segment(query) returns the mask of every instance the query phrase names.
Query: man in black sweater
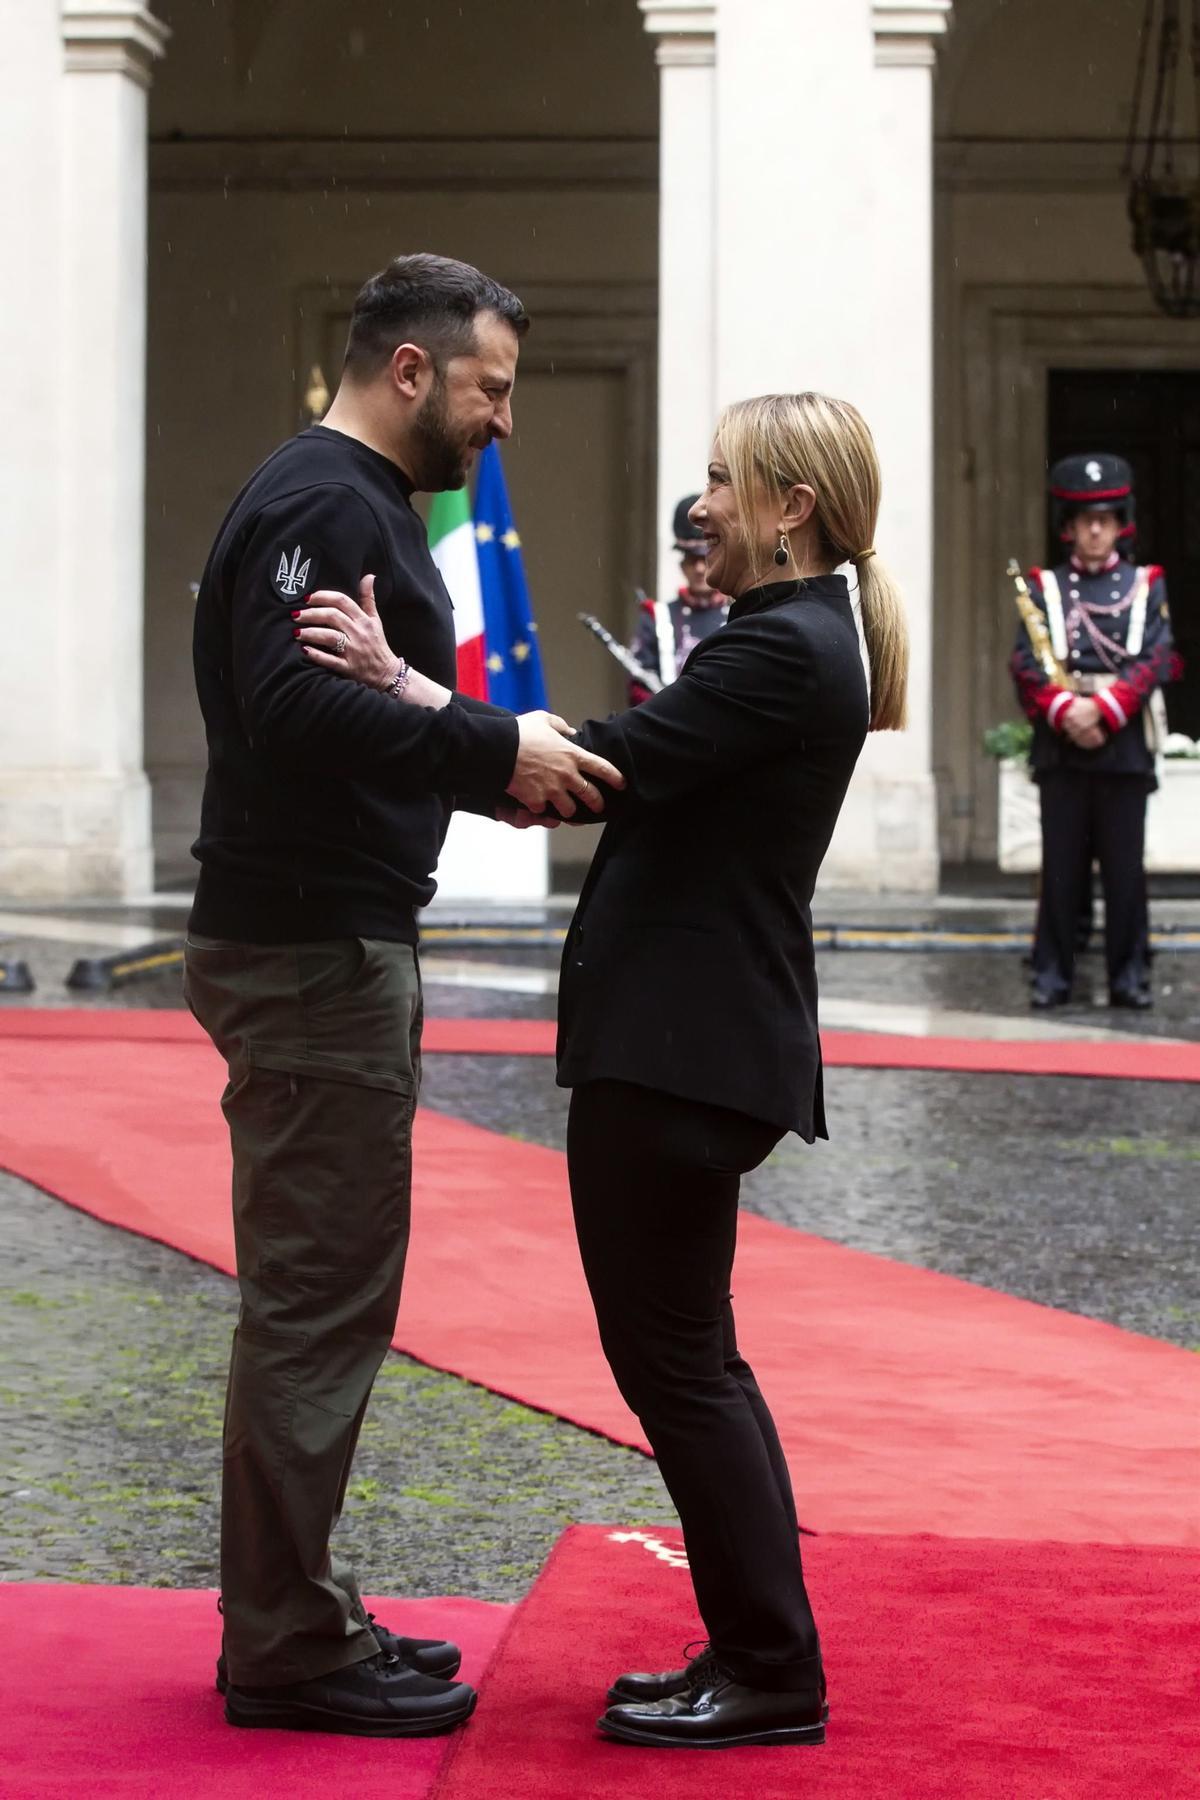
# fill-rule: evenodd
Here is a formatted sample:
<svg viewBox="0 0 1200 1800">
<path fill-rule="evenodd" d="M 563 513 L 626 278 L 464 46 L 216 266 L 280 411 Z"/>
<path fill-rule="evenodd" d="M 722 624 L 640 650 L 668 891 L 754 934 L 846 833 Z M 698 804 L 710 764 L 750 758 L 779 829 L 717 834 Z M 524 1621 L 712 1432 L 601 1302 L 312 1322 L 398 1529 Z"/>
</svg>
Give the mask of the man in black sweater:
<svg viewBox="0 0 1200 1800">
<path fill-rule="evenodd" d="M 459 695 L 438 712 L 399 704 L 404 665 L 383 693 L 338 679 L 298 653 L 296 619 L 306 595 L 321 586 L 355 591 L 369 572 L 384 630 L 420 668 L 453 688 L 456 646 L 451 604 L 410 496 L 463 485 L 476 452 L 511 433 L 511 394 L 526 315 L 517 297 L 467 265 L 432 256 L 407 256 L 370 279 L 354 304 L 342 386 L 324 422 L 279 447 L 245 484 L 222 524 L 200 585 L 194 632 L 195 672 L 210 754 L 196 854 L 201 870 L 186 946 L 186 997 L 230 1068 L 223 1104 L 232 1139 L 234 1221 L 241 1306 L 230 1368 L 224 1443 L 221 1556 L 224 1645 L 217 1672 L 229 1722 L 389 1736 L 440 1732 L 468 1717 L 475 1703 L 453 1644 L 397 1637 L 366 1615 L 353 1574 L 329 1552 L 371 1386 L 394 1331 L 408 1237 L 412 1119 L 419 1079 L 421 1001 L 415 911 L 434 895 L 433 872 L 456 796 L 503 791 L 532 811 L 603 805 L 594 780 L 623 781 L 605 760 L 574 746 L 545 712 L 516 717 Z"/>
</svg>

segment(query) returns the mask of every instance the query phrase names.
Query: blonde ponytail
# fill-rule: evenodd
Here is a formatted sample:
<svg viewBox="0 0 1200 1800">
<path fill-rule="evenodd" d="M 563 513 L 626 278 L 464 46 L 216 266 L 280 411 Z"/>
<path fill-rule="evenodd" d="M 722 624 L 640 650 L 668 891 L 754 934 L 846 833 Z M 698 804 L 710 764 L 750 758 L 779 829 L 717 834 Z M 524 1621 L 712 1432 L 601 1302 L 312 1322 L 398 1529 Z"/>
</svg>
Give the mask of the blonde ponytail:
<svg viewBox="0 0 1200 1800">
<path fill-rule="evenodd" d="M 729 475 L 745 544 L 754 567 L 762 549 L 753 542 L 756 488 L 782 498 L 794 484 L 810 485 L 816 493 L 815 519 L 820 541 L 832 563 L 852 561 L 856 567 L 870 678 L 872 730 L 903 729 L 907 721 L 908 633 L 901 592 L 873 549 L 882 481 L 873 439 L 861 415 L 851 404 L 816 393 L 766 395 L 732 404 L 721 414 L 716 434 Z M 764 569 L 756 569 L 758 579 L 769 579 Z"/>
<path fill-rule="evenodd" d="M 909 659 L 908 632 L 901 591 L 877 556 L 865 561 L 856 561 L 862 622 L 870 672 L 871 730 L 903 730 L 907 724 L 907 686 Z"/>
</svg>

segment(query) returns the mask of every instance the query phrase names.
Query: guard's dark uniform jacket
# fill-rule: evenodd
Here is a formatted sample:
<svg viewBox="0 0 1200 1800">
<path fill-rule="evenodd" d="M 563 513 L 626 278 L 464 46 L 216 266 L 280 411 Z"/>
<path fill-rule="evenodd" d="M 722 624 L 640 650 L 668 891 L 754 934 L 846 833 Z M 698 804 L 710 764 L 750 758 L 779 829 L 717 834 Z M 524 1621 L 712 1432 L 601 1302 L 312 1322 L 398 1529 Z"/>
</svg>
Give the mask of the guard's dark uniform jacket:
<svg viewBox="0 0 1200 1800">
<path fill-rule="evenodd" d="M 735 600 L 726 625 L 695 648 L 677 680 L 637 709 L 580 728 L 578 742 L 611 760 L 627 778 L 628 788 L 605 799 L 611 817 L 596 852 L 564 948 L 559 1009 L 558 1084 L 616 1079 L 748 1114 L 806 1138 L 825 1135 L 810 898 L 870 721 L 867 688 L 846 580 L 829 575 L 764 586 Z"/>
<path fill-rule="evenodd" d="M 728 615 L 729 603 L 723 596 L 709 605 L 698 605 L 684 585 L 667 605 L 669 620 L 670 666 L 664 670 L 656 601 L 648 599 L 641 602 L 637 627 L 631 649 L 639 664 L 667 684 L 674 680 L 694 648 L 724 624 Z M 649 697 L 651 690 L 634 681 L 630 685 L 631 704 L 641 704 Z"/>
<path fill-rule="evenodd" d="M 1022 624 L 1010 665 L 1022 708 L 1035 726 L 1031 762 L 1036 779 L 1049 769 L 1070 768 L 1096 773 L 1139 775 L 1151 790 L 1155 786 L 1153 749 L 1146 727 L 1146 708 L 1155 690 L 1177 678 L 1182 665 L 1173 647 L 1164 575 L 1158 565 L 1135 568 L 1113 553 L 1106 568 L 1092 575 L 1075 557 L 1051 571 L 1031 570 L 1028 583 L 1033 598 L 1045 615 L 1058 662 L 1101 707 L 1106 742 L 1096 750 L 1077 747 L 1063 731 L 1062 716 L 1074 695 L 1050 680 L 1038 661 Z"/>
<path fill-rule="evenodd" d="M 1157 728 L 1149 707 L 1158 688 L 1176 678 L 1182 665 L 1173 647 L 1163 571 L 1156 565 L 1134 568 L 1113 552 L 1104 568 L 1091 574 L 1076 556 L 1051 571 L 1032 570 L 1028 582 L 1031 596 L 1044 614 L 1056 659 L 1073 686 L 1053 681 L 1039 662 L 1022 622 L 1010 665 L 1020 701 L 1035 730 L 1030 762 L 1041 796 L 1042 880 L 1033 953 L 1035 1005 L 1054 1005 L 1071 997 L 1080 909 L 1090 897 L 1092 862 L 1099 860 L 1105 903 L 1105 950 L 1110 996 L 1114 1004 L 1148 1005 L 1149 938 L 1143 867 L 1146 799 L 1154 787 Z M 1095 748 L 1078 747 L 1064 731 L 1066 715 L 1078 692 L 1089 695 L 1099 707 L 1104 741 Z"/>
<path fill-rule="evenodd" d="M 194 624 L 194 671 L 210 749 L 200 835 L 192 851 L 202 865 L 190 926 L 211 937 L 266 945 L 354 937 L 416 943 L 415 910 L 433 898 L 435 865 L 457 792 L 502 790 L 511 777 L 519 742 L 516 718 L 459 696 L 441 711 L 406 706 L 306 661 L 294 640 L 293 613 L 316 588 L 336 589 L 356 597 L 362 576 L 375 575 L 375 598 L 387 639 L 427 676 L 453 689 L 456 667 L 453 609 L 402 472 L 388 459 L 343 433 L 318 425 L 285 443 L 249 478 L 220 528 L 201 582 Z"/>
</svg>

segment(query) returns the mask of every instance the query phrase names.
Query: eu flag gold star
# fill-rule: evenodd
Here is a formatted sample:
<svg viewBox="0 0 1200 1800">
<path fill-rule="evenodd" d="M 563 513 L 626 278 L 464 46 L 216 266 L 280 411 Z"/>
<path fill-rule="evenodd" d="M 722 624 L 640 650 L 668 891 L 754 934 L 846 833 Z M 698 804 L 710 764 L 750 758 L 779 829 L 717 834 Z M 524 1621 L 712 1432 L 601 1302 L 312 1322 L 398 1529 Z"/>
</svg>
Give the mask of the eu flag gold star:
<svg viewBox="0 0 1200 1800">
<path fill-rule="evenodd" d="M 475 528 L 475 535 L 478 543 L 485 544 L 494 541 L 495 534 L 493 526 L 481 521 Z"/>
<path fill-rule="evenodd" d="M 505 548 L 512 550 L 519 548 L 521 544 L 521 540 L 515 528 L 511 527 L 502 535 L 501 541 Z"/>
<path fill-rule="evenodd" d="M 510 654 L 516 662 L 523 663 L 529 656 L 531 652 L 531 645 L 526 641 L 519 641 L 511 646 Z"/>
<path fill-rule="evenodd" d="M 494 674 L 499 674 L 504 672 L 504 661 L 498 653 L 494 653 L 487 658 L 487 667 L 489 671 Z"/>
</svg>

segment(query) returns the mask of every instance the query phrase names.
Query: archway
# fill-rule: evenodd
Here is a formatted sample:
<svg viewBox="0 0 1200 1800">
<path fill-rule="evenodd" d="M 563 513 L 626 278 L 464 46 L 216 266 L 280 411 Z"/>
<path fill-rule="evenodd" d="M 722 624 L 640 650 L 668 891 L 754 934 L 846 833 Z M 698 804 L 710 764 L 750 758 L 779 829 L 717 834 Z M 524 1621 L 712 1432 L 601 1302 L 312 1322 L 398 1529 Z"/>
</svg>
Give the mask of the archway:
<svg viewBox="0 0 1200 1800">
<path fill-rule="evenodd" d="M 653 584 L 654 341 L 657 304 L 657 89 L 652 50 L 632 0 L 595 0 L 586 8 L 563 8 L 550 34 L 521 0 L 476 0 L 457 8 L 404 7 L 373 0 L 347 14 L 332 0 L 219 0 L 201 16 L 183 0 L 161 0 L 175 38 L 151 96 L 147 588 L 147 765 L 154 788 L 156 845 L 163 868 L 183 871 L 196 822 L 205 751 L 190 692 L 190 592 L 224 509 L 246 475 L 280 439 L 307 422 L 303 403 L 314 365 L 335 384 L 350 301 L 362 278 L 403 248 L 435 248 L 480 264 L 519 291 L 534 315 L 516 393 L 517 434 L 504 453 L 555 705 L 572 716 L 606 711 L 622 697 L 621 675 L 574 622 L 576 610 L 595 610 L 621 630 L 630 620 L 633 586 Z M 589 834 L 561 834 L 577 855 L 590 850 Z"/>
</svg>

